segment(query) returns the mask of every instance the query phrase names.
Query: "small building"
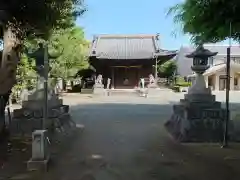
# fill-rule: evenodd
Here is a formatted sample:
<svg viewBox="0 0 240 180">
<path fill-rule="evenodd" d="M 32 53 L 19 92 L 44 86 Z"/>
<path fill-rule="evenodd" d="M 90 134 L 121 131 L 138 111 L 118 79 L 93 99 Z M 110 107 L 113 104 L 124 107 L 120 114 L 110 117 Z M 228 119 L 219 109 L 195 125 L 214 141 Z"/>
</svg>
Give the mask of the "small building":
<svg viewBox="0 0 240 180">
<path fill-rule="evenodd" d="M 218 52 L 218 54 L 214 57 L 210 58 L 208 62 L 209 64 L 209 69 L 203 74 L 205 78 L 207 86 L 212 88 L 214 90 L 218 91 L 222 91 L 226 89 L 226 69 L 227 51 L 227 47 L 229 46 L 219 45 L 211 45 L 207 44 L 203 47 L 213 52 Z M 235 45 L 231 47 L 231 63 L 230 72 L 231 76 L 230 85 L 230 90 L 240 90 L 240 47 Z M 181 47 L 176 57 L 177 65 L 177 71 L 178 75 L 183 76 L 190 77 L 194 78 L 195 75 L 193 73 L 191 69 L 192 64 L 193 62 L 192 60 L 184 56 L 194 51 L 194 47 Z"/>
<path fill-rule="evenodd" d="M 172 51 L 164 50 L 160 49 L 158 41 L 159 41 L 159 35 L 158 34 L 154 35 L 99 35 L 94 37 L 92 43 L 90 51 L 90 56 L 89 60 L 91 65 L 96 69 L 96 73 L 101 75 L 105 78 L 110 78 L 112 82 L 112 88 L 118 89 L 122 88 L 126 89 L 131 88 L 138 86 L 139 80 L 141 78 L 148 78 L 149 75 L 152 74 L 156 76 L 156 69 L 154 65 L 163 63 L 171 59 L 176 56 L 177 51 Z"/>
</svg>

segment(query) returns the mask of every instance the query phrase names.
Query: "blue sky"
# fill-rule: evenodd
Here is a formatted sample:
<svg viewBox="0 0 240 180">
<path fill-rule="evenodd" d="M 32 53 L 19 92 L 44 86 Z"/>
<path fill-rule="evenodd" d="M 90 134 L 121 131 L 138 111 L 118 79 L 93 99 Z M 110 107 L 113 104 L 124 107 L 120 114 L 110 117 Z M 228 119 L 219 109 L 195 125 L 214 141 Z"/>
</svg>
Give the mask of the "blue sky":
<svg viewBox="0 0 240 180">
<path fill-rule="evenodd" d="M 190 45 L 190 38 L 187 36 L 182 34 L 180 27 L 174 24 L 171 16 L 166 16 L 167 12 L 169 8 L 177 3 L 181 2 L 183 0 L 122 0 L 118 1 L 114 0 L 85 0 L 88 10 L 84 15 L 77 20 L 77 25 L 82 26 L 85 30 L 86 38 L 90 40 L 92 39 L 93 35 L 100 34 L 153 34 L 160 33 L 160 47 L 164 49 L 178 49 L 182 45 Z M 176 36 L 172 35 L 175 31 Z"/>
</svg>

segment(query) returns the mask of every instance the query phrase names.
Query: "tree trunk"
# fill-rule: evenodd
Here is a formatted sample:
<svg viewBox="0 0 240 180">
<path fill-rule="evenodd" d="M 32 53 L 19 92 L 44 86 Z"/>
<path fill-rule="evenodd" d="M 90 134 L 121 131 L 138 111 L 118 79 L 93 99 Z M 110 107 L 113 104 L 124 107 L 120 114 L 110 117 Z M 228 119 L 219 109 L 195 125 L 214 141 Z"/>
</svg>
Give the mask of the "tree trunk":
<svg viewBox="0 0 240 180">
<path fill-rule="evenodd" d="M 16 73 L 17 65 L 19 61 L 20 57 L 20 42 L 17 38 L 13 32 L 11 28 L 5 28 L 4 31 L 4 35 L 3 39 L 4 43 L 2 56 L 1 60 L 0 75 L 1 73 L 0 80 L 0 133 L 1 131 L 2 133 L 5 128 L 5 108 L 7 104 L 9 97 L 12 88 L 16 82 Z"/>
<path fill-rule="evenodd" d="M 65 80 L 63 78 L 62 84 L 63 82 L 63 90 L 66 91 L 67 85 Z"/>
<path fill-rule="evenodd" d="M 71 85 L 71 90 L 73 90 L 74 82 L 72 81 L 70 81 Z"/>
</svg>

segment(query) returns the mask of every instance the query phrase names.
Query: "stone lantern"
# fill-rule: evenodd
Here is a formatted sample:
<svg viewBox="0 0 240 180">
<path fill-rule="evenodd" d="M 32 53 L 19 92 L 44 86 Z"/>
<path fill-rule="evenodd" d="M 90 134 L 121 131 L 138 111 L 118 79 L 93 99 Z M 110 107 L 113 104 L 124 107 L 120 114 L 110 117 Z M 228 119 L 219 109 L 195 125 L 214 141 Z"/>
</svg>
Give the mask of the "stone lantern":
<svg viewBox="0 0 240 180">
<path fill-rule="evenodd" d="M 192 58 L 193 58 L 193 66 L 191 67 L 194 72 L 195 72 L 196 76 L 196 80 L 192 87 L 189 88 L 189 94 L 210 94 L 211 92 L 212 91 L 208 88 L 206 88 L 206 84 L 203 75 L 203 73 L 209 68 L 208 63 L 208 59 L 211 57 L 216 55 L 218 53 L 216 52 L 212 52 L 206 49 L 204 49 L 203 45 L 199 45 L 195 51 L 185 57 Z"/>
<path fill-rule="evenodd" d="M 193 64 L 192 69 L 196 74 L 196 80 L 192 87 L 190 87 L 188 93 L 184 95 L 184 99 L 181 99 L 179 103 L 173 106 L 173 113 L 170 119 L 165 123 L 165 127 L 173 137 L 175 139 L 180 141 L 189 142 L 220 142 L 223 136 L 223 124 L 225 116 L 225 110 L 221 108 L 221 103 L 215 100 L 215 95 L 212 95 L 210 88 L 207 88 L 203 75 L 204 72 L 209 68 L 208 63 L 208 58 L 216 55 L 218 52 L 211 52 L 200 45 L 195 51 L 185 57 L 193 58 Z"/>
</svg>

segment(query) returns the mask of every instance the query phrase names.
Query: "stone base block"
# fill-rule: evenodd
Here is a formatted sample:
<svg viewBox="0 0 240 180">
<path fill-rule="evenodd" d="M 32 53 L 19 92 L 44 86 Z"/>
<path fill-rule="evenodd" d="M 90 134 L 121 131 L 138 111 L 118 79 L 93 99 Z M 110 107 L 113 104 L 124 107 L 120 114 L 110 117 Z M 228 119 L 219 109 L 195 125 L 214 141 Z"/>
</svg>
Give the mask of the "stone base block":
<svg viewBox="0 0 240 180">
<path fill-rule="evenodd" d="M 93 93 L 93 89 L 81 89 L 81 94 L 92 94 Z"/>
<path fill-rule="evenodd" d="M 96 95 L 105 95 L 105 89 L 103 88 L 99 88 L 95 87 L 93 90 L 93 94 Z"/>
<path fill-rule="evenodd" d="M 149 84 L 147 87 L 150 89 L 156 89 L 160 87 L 155 83 L 151 83 L 153 84 Z"/>
<path fill-rule="evenodd" d="M 215 100 L 215 95 L 209 94 L 185 94 L 184 96 L 185 100 L 187 100 L 191 102 L 214 102 Z"/>
<path fill-rule="evenodd" d="M 225 114 L 225 110 L 220 107 L 221 104 L 217 102 L 210 103 L 198 102 L 200 103 L 194 102 L 190 102 L 185 99 L 184 102 L 186 103 L 181 103 L 173 106 L 173 113 L 169 120 L 165 123 L 165 127 L 175 140 L 182 142 L 221 142 L 223 137 L 224 127 Z"/>
<path fill-rule="evenodd" d="M 30 171 L 34 171 L 38 170 L 47 171 L 48 169 L 50 158 L 51 157 L 48 157 L 44 160 L 36 160 L 30 159 L 27 163 L 27 170 Z"/>
<path fill-rule="evenodd" d="M 22 104 L 22 108 L 26 109 L 30 109 L 34 110 L 42 108 L 44 104 L 43 103 L 42 101 L 36 100 L 30 100 L 26 101 L 23 101 Z M 54 107 L 59 106 L 63 104 L 63 100 L 61 99 L 56 99 L 52 100 L 48 100 L 48 107 Z"/>
<path fill-rule="evenodd" d="M 11 124 L 9 128 L 12 134 L 16 135 L 21 134 L 19 135 L 24 135 L 31 136 L 32 132 L 35 130 L 41 129 L 43 114 L 43 110 L 41 109 L 36 110 L 24 109 L 18 109 L 13 111 L 13 118 Z M 48 110 L 48 118 L 45 122 L 45 125 L 48 130 L 53 130 L 59 127 L 66 126 L 74 127 L 75 125 L 71 118 L 70 114 L 68 113 L 69 111 L 69 106 L 67 105 L 61 105 L 61 106 L 53 108 Z"/>
<path fill-rule="evenodd" d="M 142 88 L 138 90 L 139 96 L 142 97 L 147 97 L 147 89 L 144 89 Z"/>
<path fill-rule="evenodd" d="M 158 96 L 162 93 L 164 93 L 164 91 L 169 91 L 169 89 L 163 88 L 149 88 L 146 90 L 147 96 Z"/>
</svg>

